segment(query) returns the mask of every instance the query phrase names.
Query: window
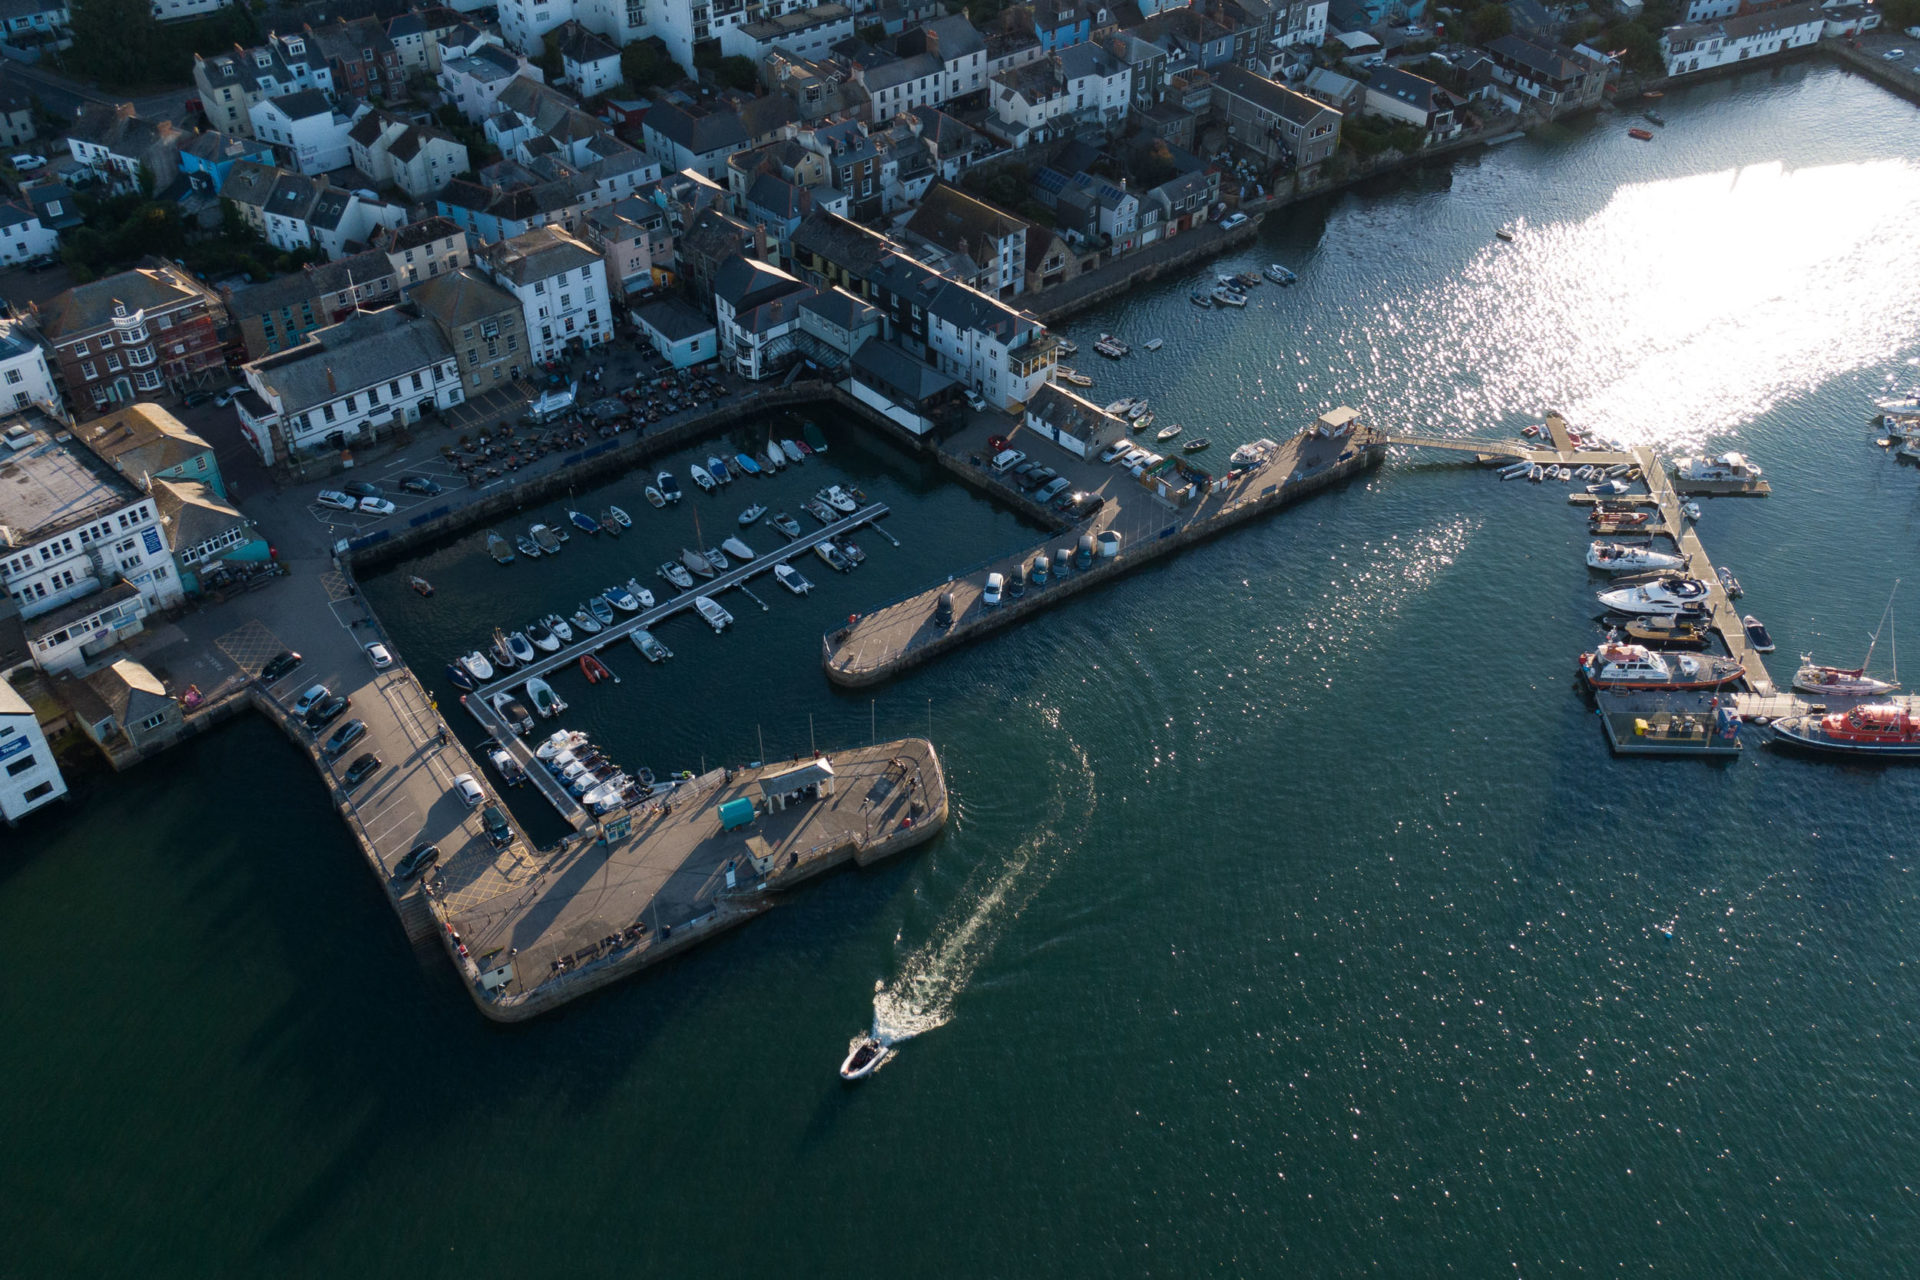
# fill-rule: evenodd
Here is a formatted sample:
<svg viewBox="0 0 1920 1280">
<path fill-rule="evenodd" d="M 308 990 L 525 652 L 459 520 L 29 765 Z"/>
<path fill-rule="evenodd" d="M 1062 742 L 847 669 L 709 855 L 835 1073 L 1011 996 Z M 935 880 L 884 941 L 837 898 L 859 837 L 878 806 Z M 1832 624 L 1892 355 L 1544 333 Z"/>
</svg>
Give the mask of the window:
<svg viewBox="0 0 1920 1280">
<path fill-rule="evenodd" d="M 332 423 L 335 419 L 335 411 L 332 405 L 322 405 L 322 411 L 324 419 L 327 423 Z"/>
<path fill-rule="evenodd" d="M 84 378 L 91 380 L 98 376 L 96 368 L 93 362 L 90 361 L 81 363 L 81 371 Z"/>
<path fill-rule="evenodd" d="M 23 793 L 23 800 L 30 802 L 45 797 L 52 792 L 54 783 L 50 780 L 36 785 Z"/>
<path fill-rule="evenodd" d="M 167 719 L 164 711 L 145 718 L 140 723 L 139 728 L 144 731 L 148 731 L 159 728 Z"/>
<path fill-rule="evenodd" d="M 23 376 L 18 369 L 8 369 L 5 376 L 7 385 L 16 385 L 23 381 Z"/>
<path fill-rule="evenodd" d="M 422 375 L 417 372 L 411 375 L 411 381 L 412 389 L 417 391 L 423 389 L 423 382 Z"/>
<path fill-rule="evenodd" d="M 89 349 L 86 341 L 81 341 L 74 344 L 74 353 L 76 357 L 86 357 L 89 353 Z"/>
<path fill-rule="evenodd" d="M 106 357 L 106 367 L 108 372 L 118 372 L 122 370 L 123 366 L 122 362 L 117 354 L 109 353 Z"/>
<path fill-rule="evenodd" d="M 38 763 L 37 758 L 30 753 L 18 761 L 8 764 L 6 768 L 8 776 L 17 777 L 37 767 Z"/>
</svg>

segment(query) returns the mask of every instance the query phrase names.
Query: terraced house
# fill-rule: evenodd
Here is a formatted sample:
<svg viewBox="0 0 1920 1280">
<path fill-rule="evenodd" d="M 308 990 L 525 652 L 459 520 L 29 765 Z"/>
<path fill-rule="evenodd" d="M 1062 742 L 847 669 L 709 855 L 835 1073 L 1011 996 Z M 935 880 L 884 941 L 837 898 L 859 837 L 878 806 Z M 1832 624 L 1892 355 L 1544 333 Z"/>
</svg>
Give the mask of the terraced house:
<svg viewBox="0 0 1920 1280">
<path fill-rule="evenodd" d="M 226 315 L 219 299 L 191 276 L 158 259 L 150 259 L 141 267 L 70 289 L 38 310 L 41 332 L 53 346 L 70 408 L 78 416 L 90 416 L 113 405 L 151 396 L 169 385 L 183 386 L 225 366 L 219 329 Z"/>
<path fill-rule="evenodd" d="M 250 111 L 256 102 L 308 90 L 331 94 L 334 87 L 332 73 L 324 58 L 313 51 L 305 34 L 271 35 L 259 46 L 206 57 L 195 54 L 193 77 L 202 108 L 213 128 L 226 133 L 252 134 Z"/>
</svg>

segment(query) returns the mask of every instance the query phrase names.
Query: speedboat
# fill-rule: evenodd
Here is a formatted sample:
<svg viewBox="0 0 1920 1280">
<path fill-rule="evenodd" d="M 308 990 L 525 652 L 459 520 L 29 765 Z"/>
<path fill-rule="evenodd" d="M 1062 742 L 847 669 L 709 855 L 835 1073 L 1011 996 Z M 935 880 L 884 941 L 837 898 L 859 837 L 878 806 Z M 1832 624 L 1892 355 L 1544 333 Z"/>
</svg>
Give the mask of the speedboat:
<svg viewBox="0 0 1920 1280">
<path fill-rule="evenodd" d="M 1897 687 L 1897 682 L 1885 682 L 1864 675 L 1864 668 L 1845 669 L 1811 663 L 1811 655 L 1802 655 L 1802 665 L 1793 678 L 1793 688 L 1819 695 L 1859 697 L 1874 696 L 1889 692 Z"/>
<path fill-rule="evenodd" d="M 623 587 L 615 586 L 602 592 L 602 598 L 623 612 L 636 613 L 641 609 L 640 602 Z"/>
<path fill-rule="evenodd" d="M 572 614 L 571 618 L 572 624 L 586 634 L 593 634 L 601 630 L 603 624 L 585 609 L 584 605 Z"/>
<path fill-rule="evenodd" d="M 1745 674 L 1744 666 L 1730 658 L 1708 657 L 1687 654 L 1667 655 L 1655 652 L 1643 645 L 1608 642 L 1580 656 L 1579 668 L 1591 687 L 1599 689 L 1699 689 L 1719 687 L 1741 679 Z"/>
<path fill-rule="evenodd" d="M 690 473 L 695 483 L 704 491 L 711 492 L 717 487 L 717 482 L 714 476 L 705 468 L 696 463 L 690 466 Z"/>
<path fill-rule="evenodd" d="M 611 625 L 614 618 L 614 613 L 610 602 L 600 595 L 589 596 L 586 605 L 592 615 L 603 626 Z"/>
<path fill-rule="evenodd" d="M 789 564 L 782 563 L 776 565 L 773 571 L 777 580 L 790 591 L 797 595 L 806 595 L 813 586 L 808 580 Z"/>
<path fill-rule="evenodd" d="M 850 572 L 853 567 L 841 551 L 829 541 L 815 544 L 814 549 L 817 555 L 832 568 L 840 572 Z"/>
<path fill-rule="evenodd" d="M 1626 615 L 1665 614 L 1696 611 L 1705 606 L 1710 588 L 1704 581 L 1682 576 L 1669 576 L 1647 584 L 1597 594 L 1599 601 L 1610 610 Z"/>
<path fill-rule="evenodd" d="M 655 600 L 651 591 L 639 583 L 637 577 L 630 577 L 625 584 L 627 590 L 639 604 L 642 610 L 649 609 L 654 606 Z"/>
<path fill-rule="evenodd" d="M 534 749 L 535 756 L 543 762 L 550 764 L 563 755 L 570 752 L 576 747 L 585 745 L 588 739 L 585 733 L 575 730 L 558 730 Z"/>
<path fill-rule="evenodd" d="M 738 523 L 742 526 L 749 526 L 756 522 L 766 513 L 767 509 L 763 504 L 754 503 L 744 510 L 738 519 Z"/>
<path fill-rule="evenodd" d="M 530 559 L 539 558 L 542 553 L 537 543 L 528 534 L 515 534 L 514 543 L 520 554 Z"/>
<path fill-rule="evenodd" d="M 464 656 L 459 660 L 461 664 L 477 682 L 486 682 L 494 677 L 494 668 L 482 652 L 477 650 Z"/>
<path fill-rule="evenodd" d="M 716 573 L 727 571 L 731 566 L 727 557 L 719 547 L 711 546 L 701 550 L 701 555 L 705 558 Z"/>
<path fill-rule="evenodd" d="M 552 718 L 567 709 L 567 704 L 559 698 L 550 685 L 543 679 L 536 677 L 526 681 L 525 686 L 536 711 L 543 718 Z"/>
<path fill-rule="evenodd" d="M 1655 552 L 1648 546 L 1597 541 L 1590 544 L 1586 560 L 1588 567 L 1611 573 L 1640 572 L 1685 569 L 1686 563 L 1684 556 Z"/>
<path fill-rule="evenodd" d="M 704 578 L 712 578 L 716 572 L 713 566 L 702 553 L 684 547 L 681 553 L 681 563 L 694 574 Z"/>
<path fill-rule="evenodd" d="M 1688 520 L 1697 522 L 1702 517 L 1702 510 L 1697 502 L 1689 501 L 1681 506 L 1681 512 Z"/>
<path fill-rule="evenodd" d="M 545 616 L 541 621 L 558 639 L 563 644 L 570 644 L 573 639 L 573 631 L 571 625 L 556 612 Z"/>
<path fill-rule="evenodd" d="M 731 483 L 733 478 L 724 460 L 715 454 L 707 458 L 707 468 L 717 483 L 724 485 Z"/>
<path fill-rule="evenodd" d="M 1650 615 L 1631 619 L 1625 624 L 1624 631 L 1630 640 L 1658 646 L 1700 649 L 1706 647 L 1710 638 L 1707 630 L 1698 619 L 1684 619 L 1674 615 Z"/>
<path fill-rule="evenodd" d="M 500 692 L 490 696 L 489 703 L 509 729 L 515 733 L 523 735 L 531 731 L 533 724 L 532 716 L 523 704 L 506 692 Z"/>
<path fill-rule="evenodd" d="M 633 525 L 631 518 L 620 506 L 610 505 L 606 510 L 622 528 L 629 528 Z"/>
<path fill-rule="evenodd" d="M 1891 757 L 1920 757 L 1920 720 L 1899 704 L 1866 704 L 1827 714 L 1784 717 L 1772 723 L 1773 740 L 1786 745 L 1824 752 Z"/>
<path fill-rule="evenodd" d="M 557 554 L 561 549 L 561 539 L 551 527 L 544 523 L 534 523 L 529 532 L 541 550 L 547 554 Z"/>
<path fill-rule="evenodd" d="M 734 454 L 734 462 L 743 474 L 756 476 L 762 474 L 762 469 L 753 457 L 743 452 Z"/>
<path fill-rule="evenodd" d="M 755 554 L 750 547 L 737 537 L 728 537 L 721 545 L 723 550 L 729 555 L 743 563 L 750 561 L 755 558 Z"/>
<path fill-rule="evenodd" d="M 536 649 L 542 652 L 555 652 L 561 645 L 559 637 L 541 621 L 535 619 L 526 626 L 525 633 Z"/>
<path fill-rule="evenodd" d="M 822 491 L 817 495 L 833 508 L 847 514 L 853 514 L 857 509 L 857 503 L 854 498 L 838 485 L 832 485 Z"/>
<path fill-rule="evenodd" d="M 688 589 L 693 586 L 693 579 L 686 568 L 676 562 L 668 561 L 659 566 L 657 572 L 677 588 Z"/>
<path fill-rule="evenodd" d="M 589 534 L 596 534 L 600 528 L 598 521 L 582 512 L 575 510 L 568 510 L 567 515 L 568 520 L 578 529 Z"/>
<path fill-rule="evenodd" d="M 463 690 L 471 690 L 475 688 L 477 683 L 471 673 L 460 664 L 456 662 L 446 664 L 446 675 L 450 682 Z"/>
<path fill-rule="evenodd" d="M 1776 647 L 1763 623 L 1753 615 L 1745 615 L 1742 619 L 1742 624 L 1745 630 L 1750 648 L 1759 653 L 1772 653 Z"/>
<path fill-rule="evenodd" d="M 647 485 L 644 491 L 645 497 L 649 504 L 656 509 L 662 509 L 666 504 L 666 497 L 656 485 Z"/>
<path fill-rule="evenodd" d="M 774 513 L 770 522 L 778 532 L 790 539 L 796 539 L 801 536 L 801 526 L 784 511 Z"/>
<path fill-rule="evenodd" d="M 651 662 L 657 663 L 664 661 L 672 656 L 671 651 L 646 628 L 638 628 L 630 635 L 633 645 Z"/>
<path fill-rule="evenodd" d="M 889 1055 L 889 1050 L 881 1041 L 872 1036 L 864 1036 L 852 1047 L 839 1069 L 840 1077 L 846 1081 L 857 1081 L 870 1075 Z"/>
<path fill-rule="evenodd" d="M 1626 493 L 1630 486 L 1624 481 L 1617 479 L 1611 479 L 1584 486 L 1588 494 L 1604 496 L 1612 496 Z"/>
<path fill-rule="evenodd" d="M 656 484 L 661 494 L 667 502 L 677 503 L 681 500 L 682 490 L 677 480 L 671 472 L 663 471 L 656 475 Z"/>
<path fill-rule="evenodd" d="M 716 632 L 721 632 L 734 621 L 731 614 L 711 598 L 703 595 L 696 598 L 695 603 L 696 610 L 713 628 Z"/>
<path fill-rule="evenodd" d="M 1724 566 L 1717 566 L 1715 571 L 1729 599 L 1737 598 L 1745 594 L 1737 578 L 1730 569 Z"/>
<path fill-rule="evenodd" d="M 515 660 L 523 665 L 533 663 L 535 656 L 535 649 L 529 637 L 522 631 L 517 630 L 507 636 L 509 648 Z"/>
</svg>

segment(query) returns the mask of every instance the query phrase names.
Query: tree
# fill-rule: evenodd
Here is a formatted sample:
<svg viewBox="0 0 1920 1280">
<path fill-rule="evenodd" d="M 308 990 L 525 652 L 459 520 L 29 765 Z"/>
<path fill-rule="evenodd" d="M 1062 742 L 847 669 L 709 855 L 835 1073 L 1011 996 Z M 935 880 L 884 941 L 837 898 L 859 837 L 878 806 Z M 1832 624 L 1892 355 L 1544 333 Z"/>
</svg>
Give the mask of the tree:
<svg viewBox="0 0 1920 1280">
<path fill-rule="evenodd" d="M 1497 4 L 1485 4 L 1471 11 L 1467 16 L 1475 43 L 1483 45 L 1492 40 L 1512 32 L 1512 15 L 1505 6 Z"/>
<path fill-rule="evenodd" d="M 737 55 L 722 58 L 715 71 L 716 78 L 723 86 L 747 92 L 751 92 L 758 88 L 758 70 L 752 59 L 745 56 Z"/>
<path fill-rule="evenodd" d="M 1900 31 L 1915 25 L 1920 25 L 1920 0 L 1884 0 L 1881 6 L 1884 24 Z"/>
<path fill-rule="evenodd" d="M 108 84 L 139 83 L 151 74 L 148 62 L 158 41 L 159 29 L 149 0 L 75 0 L 71 8 L 72 53 L 75 61 Z"/>
<path fill-rule="evenodd" d="M 541 54 L 533 61 L 546 76 L 547 82 L 551 83 L 556 81 L 561 77 L 564 65 L 562 56 L 560 31 L 556 29 L 547 32 L 542 36 L 543 48 Z"/>
<path fill-rule="evenodd" d="M 674 83 L 681 77 L 680 69 L 667 52 L 664 43 L 655 38 L 629 43 L 621 52 L 622 75 L 631 90 L 640 91 L 657 86 Z"/>
</svg>

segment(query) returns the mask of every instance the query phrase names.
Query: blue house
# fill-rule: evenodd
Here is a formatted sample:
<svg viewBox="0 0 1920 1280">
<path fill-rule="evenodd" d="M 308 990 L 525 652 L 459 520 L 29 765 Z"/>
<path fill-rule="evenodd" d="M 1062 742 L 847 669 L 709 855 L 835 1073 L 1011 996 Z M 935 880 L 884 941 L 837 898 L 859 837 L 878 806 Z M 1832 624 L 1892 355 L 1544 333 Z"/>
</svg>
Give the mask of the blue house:
<svg viewBox="0 0 1920 1280">
<path fill-rule="evenodd" d="M 1044 52 L 1050 54 L 1064 48 L 1090 40 L 1091 16 L 1076 0 L 1038 0 L 1032 6 L 1034 30 Z"/>
<path fill-rule="evenodd" d="M 272 166 L 275 162 L 272 146 L 256 138 L 205 130 L 188 139 L 179 149 L 179 168 L 181 176 L 187 179 L 193 190 L 208 194 L 218 194 L 234 164 L 244 159 Z"/>
</svg>

